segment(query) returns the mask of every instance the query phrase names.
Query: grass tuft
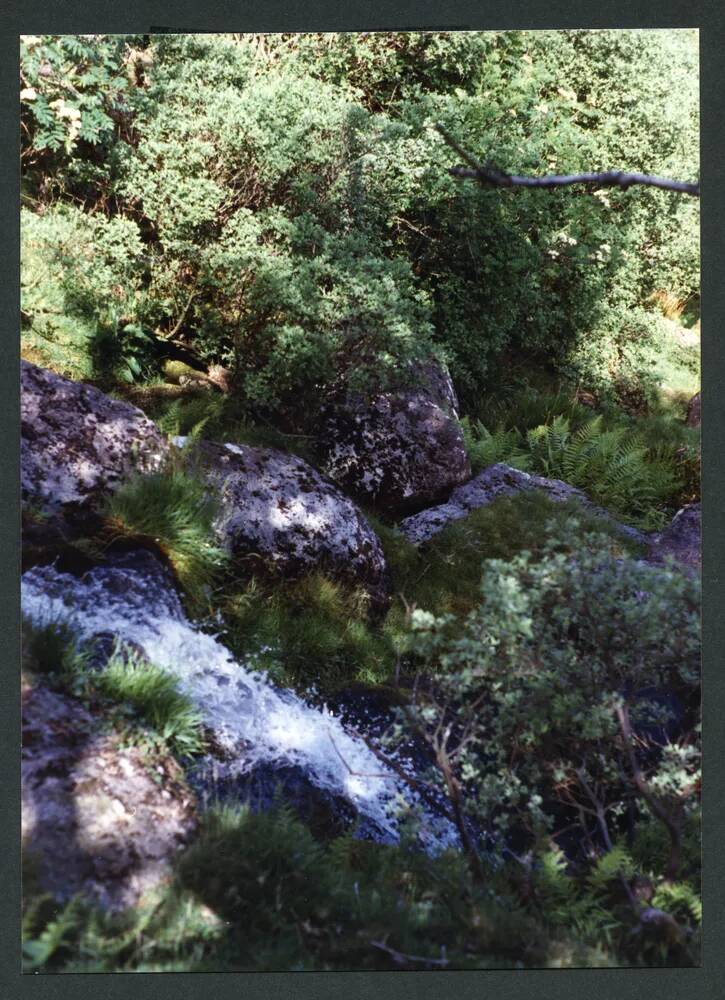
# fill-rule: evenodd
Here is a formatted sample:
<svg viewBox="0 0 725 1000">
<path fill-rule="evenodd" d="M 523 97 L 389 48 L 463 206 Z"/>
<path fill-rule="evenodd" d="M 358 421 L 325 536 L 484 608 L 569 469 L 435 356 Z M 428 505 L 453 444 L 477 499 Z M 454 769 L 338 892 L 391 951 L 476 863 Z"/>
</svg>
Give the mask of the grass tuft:
<svg viewBox="0 0 725 1000">
<path fill-rule="evenodd" d="M 111 528 L 118 535 L 150 539 L 166 555 L 181 585 L 195 605 L 203 601 L 225 561 L 225 554 L 213 541 L 213 522 L 217 507 L 201 482 L 179 469 L 172 470 L 131 478 L 107 501 L 106 514 Z"/>
<path fill-rule="evenodd" d="M 180 756 L 190 756 L 203 752 L 202 718 L 188 697 L 179 690 L 176 679 L 161 668 L 133 655 L 124 654 L 113 656 L 104 669 L 94 679 L 95 686 L 101 695 L 128 708 L 156 733 L 172 752 Z"/>
</svg>

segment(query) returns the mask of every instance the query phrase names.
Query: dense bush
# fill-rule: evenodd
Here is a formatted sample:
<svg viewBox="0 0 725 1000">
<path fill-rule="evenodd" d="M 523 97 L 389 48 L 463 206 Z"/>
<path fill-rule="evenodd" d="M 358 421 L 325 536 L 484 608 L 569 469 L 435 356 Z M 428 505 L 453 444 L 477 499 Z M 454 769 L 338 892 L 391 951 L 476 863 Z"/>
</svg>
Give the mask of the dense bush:
<svg viewBox="0 0 725 1000">
<path fill-rule="evenodd" d="M 485 563 L 478 606 L 464 619 L 415 611 L 413 625 L 428 682 L 406 715 L 431 744 L 436 756 L 435 778 L 447 791 L 465 829 L 464 813 L 477 816 L 484 829 L 511 831 L 529 847 L 559 827 L 574 824 L 580 845 L 610 849 L 618 833 L 648 811 L 666 828 L 671 848 L 663 874 L 675 880 L 682 864 L 682 829 L 687 817 L 697 815 L 699 783 L 699 587 L 694 579 L 613 555 L 606 541 L 595 535 L 576 539 L 574 524 L 569 532 L 551 538 L 538 561 L 525 551 L 509 562 L 492 560 Z M 473 844 L 468 851 L 477 864 Z"/>
<path fill-rule="evenodd" d="M 647 346 L 655 335 L 645 322 L 635 343 L 626 331 L 632 310 L 662 290 L 684 302 L 697 292 L 697 204 L 692 200 L 648 189 L 588 193 L 486 190 L 446 174 L 455 157 L 432 126 L 439 121 L 477 155 L 515 172 L 623 167 L 688 177 L 697 174 L 697 98 L 694 35 L 640 31 L 364 34 L 360 35 L 25 38 L 22 51 L 26 203 L 42 212 L 50 255 L 64 225 L 84 230 L 63 259 L 64 313 L 83 318 L 124 377 L 145 378 L 172 342 L 190 347 L 200 361 L 232 364 L 250 412 L 264 411 L 289 424 L 304 424 L 305 405 L 342 377 L 382 380 L 404 358 L 440 351 L 447 356 L 464 403 L 474 410 L 484 387 L 496 385 L 503 373 L 541 360 L 592 381 L 638 380 L 648 371 Z"/>
</svg>

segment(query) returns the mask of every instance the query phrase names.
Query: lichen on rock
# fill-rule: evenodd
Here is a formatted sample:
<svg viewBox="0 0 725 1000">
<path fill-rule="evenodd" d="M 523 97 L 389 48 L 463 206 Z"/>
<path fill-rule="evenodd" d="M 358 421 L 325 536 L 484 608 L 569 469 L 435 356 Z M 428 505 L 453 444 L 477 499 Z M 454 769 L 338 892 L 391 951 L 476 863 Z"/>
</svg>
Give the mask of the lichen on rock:
<svg viewBox="0 0 725 1000">
<path fill-rule="evenodd" d="M 310 571 L 321 571 L 368 592 L 373 606 L 380 607 L 387 603 L 389 586 L 385 558 L 379 539 L 355 504 L 300 457 L 269 448 L 199 442 L 194 459 L 201 474 L 212 489 L 220 507 L 214 526 L 219 543 L 235 558 L 244 558 L 253 553 L 262 557 L 260 568 L 292 580 Z"/>
<path fill-rule="evenodd" d="M 409 375 L 412 384 L 398 390 L 383 392 L 366 399 L 354 394 L 344 394 L 325 408 L 320 439 L 325 473 L 353 495 L 366 499 L 382 510 L 394 512 L 417 510 L 436 502 L 470 476 L 470 464 L 461 430 L 457 420 L 457 399 L 448 373 L 437 364 L 418 365 Z"/>
<path fill-rule="evenodd" d="M 24 678 L 22 688 L 22 845 L 37 861 L 41 886 L 62 902 L 79 893 L 110 910 L 128 907 L 171 875 L 170 860 L 188 841 L 196 825 L 195 799 L 174 759 L 157 753 L 150 759 L 139 746 L 122 746 L 119 733 L 105 728 L 76 700 Z"/>
<path fill-rule="evenodd" d="M 106 493 L 119 485 L 134 471 L 153 472 L 162 467 L 169 452 L 168 441 L 150 420 L 134 406 L 111 398 L 94 387 L 72 381 L 22 360 L 21 366 L 21 484 L 24 498 L 58 510 L 66 505 L 94 506 Z"/>
</svg>

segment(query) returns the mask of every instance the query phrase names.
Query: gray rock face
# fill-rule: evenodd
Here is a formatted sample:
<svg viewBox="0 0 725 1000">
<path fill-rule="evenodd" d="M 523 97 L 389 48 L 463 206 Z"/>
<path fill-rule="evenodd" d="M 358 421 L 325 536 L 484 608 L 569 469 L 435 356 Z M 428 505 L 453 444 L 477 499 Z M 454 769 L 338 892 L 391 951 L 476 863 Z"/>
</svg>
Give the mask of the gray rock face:
<svg viewBox="0 0 725 1000">
<path fill-rule="evenodd" d="M 22 360 L 21 365 L 21 481 L 24 497 L 58 508 L 68 504 L 92 505 L 103 493 L 116 487 L 133 471 L 149 472 L 158 470 L 164 464 L 169 448 L 166 439 L 140 410 L 126 403 L 112 399 L 93 387 L 73 382 Z"/>
<path fill-rule="evenodd" d="M 242 557 L 255 553 L 263 557 L 267 569 L 293 579 L 311 570 L 319 570 L 367 590 L 375 606 L 387 603 L 388 587 L 386 562 L 379 540 L 356 506 L 335 487 L 300 458 L 274 449 L 204 442 L 200 445 L 196 460 L 204 477 L 214 490 L 221 508 L 215 525 L 219 541 L 233 556 Z"/>
<path fill-rule="evenodd" d="M 159 758 L 152 763 L 158 784 L 149 773 L 150 762 L 137 747 L 121 747 L 119 735 L 106 731 L 78 702 L 42 686 L 33 687 L 24 680 L 22 692 L 22 836 L 24 848 L 37 860 L 41 885 L 60 900 L 66 900 L 79 891 L 110 910 L 131 905 L 170 874 L 170 859 L 187 841 L 196 824 L 194 799 L 177 764 L 170 758 Z"/>
<path fill-rule="evenodd" d="M 654 536 L 647 561 L 657 564 L 664 562 L 668 557 L 672 557 L 675 561 L 688 570 L 699 573 L 701 565 L 701 505 L 697 503 L 687 505 L 678 511 L 669 525 L 661 532 Z"/>
<path fill-rule="evenodd" d="M 320 439 L 324 454 L 324 471 L 348 492 L 376 503 L 379 508 L 391 511 L 415 510 L 440 500 L 470 476 L 470 465 L 461 431 L 457 423 L 457 400 L 448 374 L 437 365 L 430 364 L 415 368 L 416 385 L 403 391 L 382 393 L 368 402 L 351 396 L 328 407 Z"/>
<path fill-rule="evenodd" d="M 466 484 L 455 489 L 446 503 L 423 511 L 402 521 L 399 527 L 409 541 L 418 544 L 425 541 L 443 529 L 448 523 L 466 517 L 471 511 L 489 504 L 500 496 L 512 496 L 524 490 L 542 490 L 553 500 L 559 502 L 575 499 L 587 509 L 600 515 L 609 518 L 607 513 L 593 504 L 582 491 L 562 481 L 531 475 L 501 463 L 497 463 L 487 468 Z M 619 524 L 620 531 L 640 541 L 645 540 L 645 536 L 633 528 Z"/>
</svg>

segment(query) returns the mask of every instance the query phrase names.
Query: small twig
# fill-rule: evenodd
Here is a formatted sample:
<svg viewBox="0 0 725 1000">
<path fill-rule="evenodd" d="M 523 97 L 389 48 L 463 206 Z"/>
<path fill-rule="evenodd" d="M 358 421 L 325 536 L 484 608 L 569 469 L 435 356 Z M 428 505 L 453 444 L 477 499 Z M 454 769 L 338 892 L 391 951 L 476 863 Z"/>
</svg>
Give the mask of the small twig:
<svg viewBox="0 0 725 1000">
<path fill-rule="evenodd" d="M 394 775 L 382 773 L 364 772 L 354 771 L 345 759 L 336 744 L 331 732 L 327 729 L 328 736 L 333 747 L 338 757 L 348 772 L 351 776 L 377 778 L 389 780 L 394 780 Z"/>
<path fill-rule="evenodd" d="M 163 340 L 172 341 L 179 331 L 185 319 L 192 302 L 196 294 L 199 280 L 197 275 L 185 305 L 181 313 L 177 322 L 174 326 L 171 331 L 164 335 Z"/>
<path fill-rule="evenodd" d="M 444 967 L 450 964 L 449 960 L 445 958 L 438 959 L 406 954 L 389 947 L 385 942 L 370 940 L 372 946 L 389 954 L 397 964 L 404 964 L 408 962 L 415 962 Z"/>
<path fill-rule="evenodd" d="M 670 855 L 666 868 L 665 875 L 667 879 L 674 880 L 680 865 L 681 845 L 681 837 L 679 825 L 668 813 L 662 804 L 652 792 L 641 772 L 633 744 L 633 736 L 627 708 L 621 701 L 615 705 L 615 713 L 617 717 L 631 768 L 634 783 L 653 815 L 663 823 L 670 837 Z"/>
<path fill-rule="evenodd" d="M 494 167 L 490 164 L 481 164 L 452 137 L 443 126 L 437 124 L 436 128 L 446 143 L 468 163 L 468 167 L 456 166 L 448 169 L 450 176 L 466 179 L 473 179 L 485 184 L 497 187 L 523 187 L 548 189 L 579 184 L 595 184 L 601 187 L 620 187 L 623 191 L 634 185 L 644 185 L 686 194 L 696 197 L 700 195 L 699 183 L 678 181 L 640 173 L 615 170 L 562 175 L 525 176 L 509 174 Z"/>
<path fill-rule="evenodd" d="M 584 775 L 583 766 L 575 772 L 584 790 L 587 794 L 595 808 L 595 813 L 606 848 L 611 852 L 613 847 L 605 815 L 605 810 L 603 805 L 589 785 Z M 631 907 L 637 916 L 640 912 L 640 907 L 628 881 L 620 869 L 617 873 Z"/>
</svg>

